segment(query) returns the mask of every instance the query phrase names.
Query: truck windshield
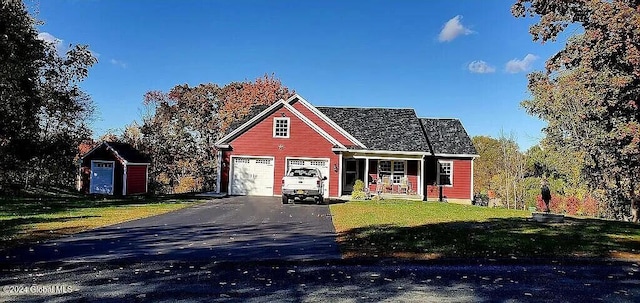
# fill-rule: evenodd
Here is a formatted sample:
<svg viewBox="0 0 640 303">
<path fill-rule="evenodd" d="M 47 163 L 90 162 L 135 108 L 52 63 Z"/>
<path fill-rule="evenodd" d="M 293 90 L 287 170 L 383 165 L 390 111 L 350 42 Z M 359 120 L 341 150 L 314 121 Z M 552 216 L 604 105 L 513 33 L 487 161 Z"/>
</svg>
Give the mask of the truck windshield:
<svg viewBox="0 0 640 303">
<path fill-rule="evenodd" d="M 317 173 L 315 169 L 310 169 L 301 168 L 297 169 L 293 169 L 289 172 L 288 176 L 301 177 L 316 177 L 317 175 Z"/>
</svg>

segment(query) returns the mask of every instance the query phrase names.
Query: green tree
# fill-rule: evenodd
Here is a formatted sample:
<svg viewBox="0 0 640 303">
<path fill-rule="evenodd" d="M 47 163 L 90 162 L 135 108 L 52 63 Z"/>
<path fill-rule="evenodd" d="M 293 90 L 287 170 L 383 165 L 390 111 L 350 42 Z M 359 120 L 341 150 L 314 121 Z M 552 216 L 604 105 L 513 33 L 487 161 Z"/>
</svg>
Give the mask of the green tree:
<svg viewBox="0 0 640 303">
<path fill-rule="evenodd" d="M 500 145 L 500 141 L 488 136 L 473 136 L 472 141 L 480 157 L 474 160 L 474 193 L 486 193 L 493 188 L 491 188 L 491 179 L 501 171 L 501 158 L 502 160 Z"/>
<path fill-rule="evenodd" d="M 42 60 L 45 56 L 45 44 L 37 38 L 34 19 L 29 16 L 23 3 L 18 1 L 1 1 L 0 6 L 0 148 L 0 184 L 9 182 L 17 177 L 16 173 L 21 166 L 35 155 L 34 149 L 36 145 L 39 126 L 37 118 L 39 110 L 43 103 L 38 86 L 38 81 L 40 70 L 44 64 Z"/>
<path fill-rule="evenodd" d="M 640 100 L 640 23 L 639 2 L 630 0 L 616 0 L 612 1 L 596 0 L 589 1 L 577 0 L 558 1 L 544 0 L 518 0 L 511 9 L 515 17 L 537 16 L 541 18 L 529 29 L 534 41 L 546 42 L 555 40 L 561 32 L 571 25 L 581 27 L 583 33 L 569 39 L 564 48 L 547 61 L 546 72 L 535 72 L 529 75 L 529 88 L 533 98 L 522 103 L 526 111 L 549 123 L 544 130 L 549 144 L 561 151 L 565 148 L 578 155 L 583 165 L 581 173 L 593 192 L 606 206 L 606 217 L 622 219 L 628 210 L 628 203 L 636 187 L 634 183 L 640 176 L 640 123 L 638 107 Z"/>
<path fill-rule="evenodd" d="M 523 208 L 525 204 L 525 199 L 523 186 L 523 182 L 526 171 L 526 161 L 525 156 L 521 153 L 513 135 L 508 137 L 501 133 L 501 137 L 497 139 L 486 136 L 477 136 L 472 138 L 473 143 L 477 150 L 480 157 L 474 160 L 474 192 L 479 193 L 486 193 L 490 190 L 495 192 L 497 197 L 501 199 L 505 207 L 514 208 Z"/>
<path fill-rule="evenodd" d="M 33 184 L 56 185 L 72 185 L 76 170 L 74 161 L 79 144 L 90 135 L 88 124 L 93 114 L 93 106 L 91 100 L 79 87 L 79 83 L 87 77 L 89 68 L 97 62 L 86 45 L 71 46 L 65 54 L 60 55 L 54 46 L 37 39 L 36 20 L 28 14 L 24 4 L 19 1 L 1 1 L 0 7 L 0 190 L 8 184 L 19 181 L 25 185 Z"/>
</svg>

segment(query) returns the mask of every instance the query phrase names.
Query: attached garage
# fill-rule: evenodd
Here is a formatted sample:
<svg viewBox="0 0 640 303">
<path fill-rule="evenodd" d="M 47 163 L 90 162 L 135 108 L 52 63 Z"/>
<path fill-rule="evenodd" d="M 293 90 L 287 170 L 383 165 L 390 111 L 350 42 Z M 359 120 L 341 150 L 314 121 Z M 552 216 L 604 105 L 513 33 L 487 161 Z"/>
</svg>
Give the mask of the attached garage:
<svg viewBox="0 0 640 303">
<path fill-rule="evenodd" d="M 323 158 L 298 158 L 288 157 L 286 161 L 286 166 L 285 173 L 292 167 L 302 167 L 300 166 L 309 167 L 313 167 L 318 168 L 321 173 L 323 177 L 327 177 L 324 188 L 324 197 L 329 197 L 329 188 L 330 164 L 330 160 Z"/>
<path fill-rule="evenodd" d="M 78 189 L 82 192 L 89 194 L 114 195 L 128 195 L 143 194 L 148 191 L 148 170 L 149 162 L 145 156 L 137 150 L 128 144 L 115 142 L 103 142 L 95 147 L 80 158 L 79 184 Z"/>
<path fill-rule="evenodd" d="M 268 157 L 234 156 L 231 156 L 231 173 L 230 194 L 235 195 L 270 196 L 274 196 L 274 157 Z"/>
</svg>

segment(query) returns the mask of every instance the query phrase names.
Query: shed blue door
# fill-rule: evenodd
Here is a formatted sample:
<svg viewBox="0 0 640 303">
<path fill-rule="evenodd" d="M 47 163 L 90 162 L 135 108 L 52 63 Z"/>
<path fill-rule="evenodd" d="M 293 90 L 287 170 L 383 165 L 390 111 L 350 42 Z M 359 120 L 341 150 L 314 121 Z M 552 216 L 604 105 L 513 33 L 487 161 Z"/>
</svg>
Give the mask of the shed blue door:
<svg viewBox="0 0 640 303">
<path fill-rule="evenodd" d="M 114 162 L 96 161 L 92 161 L 91 164 L 90 191 L 90 193 L 95 194 L 102 194 L 113 195 L 114 185 Z"/>
</svg>

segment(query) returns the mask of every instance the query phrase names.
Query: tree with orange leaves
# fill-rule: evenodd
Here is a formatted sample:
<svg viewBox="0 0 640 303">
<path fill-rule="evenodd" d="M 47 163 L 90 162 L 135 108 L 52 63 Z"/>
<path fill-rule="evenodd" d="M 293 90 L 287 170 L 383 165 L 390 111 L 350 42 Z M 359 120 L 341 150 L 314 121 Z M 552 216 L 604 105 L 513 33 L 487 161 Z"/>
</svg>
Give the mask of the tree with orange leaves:
<svg viewBox="0 0 640 303">
<path fill-rule="evenodd" d="M 221 87 L 213 83 L 206 83 L 193 86 L 186 84 L 174 86 L 168 93 L 157 91 L 150 91 L 145 94 L 144 101 L 146 112 L 143 118 L 144 122 L 141 130 L 143 135 L 142 149 L 153 158 L 150 174 L 155 180 L 156 189 L 161 192 L 171 192 L 187 190 L 215 190 L 217 155 L 213 144 L 226 133 L 232 122 L 244 118 L 250 111 L 253 106 L 271 104 L 281 99 L 286 99 L 293 94 L 273 75 L 266 75 L 253 81 L 233 82 Z M 188 182 L 189 186 L 182 184 Z"/>
</svg>

